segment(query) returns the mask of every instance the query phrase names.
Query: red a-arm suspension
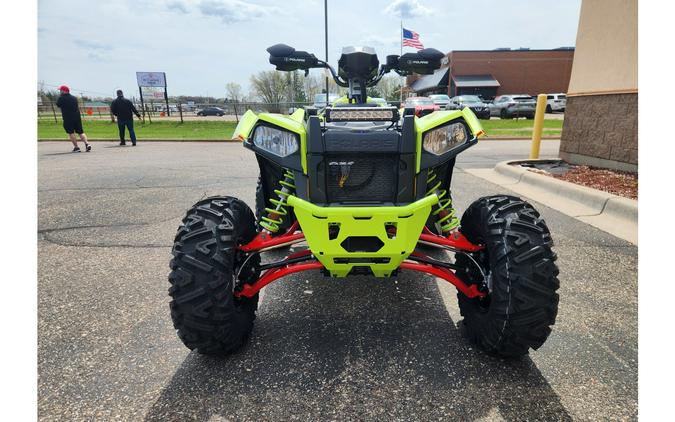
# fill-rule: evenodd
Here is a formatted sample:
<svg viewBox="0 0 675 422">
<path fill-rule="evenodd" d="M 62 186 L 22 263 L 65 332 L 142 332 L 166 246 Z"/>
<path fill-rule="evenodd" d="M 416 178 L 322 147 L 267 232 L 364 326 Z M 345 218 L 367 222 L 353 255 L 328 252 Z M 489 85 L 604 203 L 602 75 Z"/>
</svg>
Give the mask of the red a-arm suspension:
<svg viewBox="0 0 675 422">
<path fill-rule="evenodd" d="M 263 287 L 284 276 L 303 271 L 325 269 L 319 261 L 313 259 L 311 250 L 304 250 L 295 253 L 276 263 L 264 265 L 267 268 L 257 281 L 251 284 L 245 284 L 240 291 L 235 292 L 235 296 L 251 298 L 257 294 Z M 483 297 L 487 294 L 479 290 L 476 284 L 467 284 L 457 277 L 453 271 L 427 262 L 409 262 L 405 261 L 398 267 L 402 269 L 421 272 L 441 278 L 452 284 L 461 292 L 469 298 Z M 239 247 L 241 251 L 249 253 L 256 253 L 274 249 L 284 246 L 302 242 L 305 235 L 301 232 L 295 233 L 300 227 L 296 220 L 287 231 L 281 235 L 273 237 L 268 233 L 263 231 L 247 244 Z M 425 228 L 420 237 L 420 242 L 442 248 L 447 248 L 461 252 L 475 252 L 481 250 L 484 246 L 472 244 L 459 232 L 454 233 L 447 237 L 436 235 Z M 415 252 L 414 255 L 424 261 L 425 256 Z"/>
</svg>

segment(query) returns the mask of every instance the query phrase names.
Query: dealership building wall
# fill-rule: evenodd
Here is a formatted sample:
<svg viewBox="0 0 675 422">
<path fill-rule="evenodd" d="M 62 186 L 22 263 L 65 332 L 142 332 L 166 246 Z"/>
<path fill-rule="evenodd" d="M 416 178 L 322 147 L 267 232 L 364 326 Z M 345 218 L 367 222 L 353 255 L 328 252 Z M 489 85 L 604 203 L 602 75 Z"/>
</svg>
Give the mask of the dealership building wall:
<svg viewBox="0 0 675 422">
<path fill-rule="evenodd" d="M 574 54 L 574 49 L 568 48 L 546 50 L 503 50 L 481 51 L 452 51 L 447 55 L 451 70 L 451 75 L 448 88 L 448 95 L 452 96 L 460 94 L 455 83 L 458 76 L 489 75 L 500 84 L 496 91 L 496 95 L 512 94 L 523 94 L 536 95 L 542 93 L 566 93 L 569 84 Z"/>
<path fill-rule="evenodd" d="M 637 0 L 582 0 L 575 54 L 567 97 L 567 106 L 560 146 L 560 157 L 569 162 L 636 172 L 638 168 L 638 134 L 637 29 Z"/>
<path fill-rule="evenodd" d="M 446 93 L 450 96 L 469 94 L 479 95 L 492 100 L 496 95 L 513 94 L 523 94 L 536 95 L 542 93 L 566 93 L 569 84 L 575 48 L 569 47 L 560 48 L 542 50 L 526 49 L 466 50 L 448 52 L 442 68 L 433 75 L 424 76 L 412 75 L 407 78 L 407 86 L 418 95 L 428 95 L 434 93 Z M 448 76 L 440 77 L 440 72 L 447 72 Z"/>
</svg>

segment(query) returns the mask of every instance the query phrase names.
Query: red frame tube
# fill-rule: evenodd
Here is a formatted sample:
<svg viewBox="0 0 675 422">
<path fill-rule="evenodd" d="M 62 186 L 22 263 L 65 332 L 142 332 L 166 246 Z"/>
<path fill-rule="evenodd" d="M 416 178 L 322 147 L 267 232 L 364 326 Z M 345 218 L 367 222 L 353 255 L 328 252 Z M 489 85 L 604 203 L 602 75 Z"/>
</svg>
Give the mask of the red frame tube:
<svg viewBox="0 0 675 422">
<path fill-rule="evenodd" d="M 323 264 L 317 261 L 310 261 L 312 262 L 294 264 L 282 267 L 274 268 L 267 270 L 254 284 L 245 284 L 241 290 L 235 293 L 235 297 L 245 297 L 250 298 L 256 295 L 263 287 L 280 278 L 293 273 L 324 268 Z M 306 251 L 310 253 L 311 255 L 311 251 Z"/>
<path fill-rule="evenodd" d="M 427 228 L 425 226 L 419 240 L 453 248 L 461 251 L 476 252 L 484 249 L 484 245 L 477 245 L 472 243 L 461 233 L 457 231 L 447 236 L 447 237 L 434 234 Z"/>
<path fill-rule="evenodd" d="M 443 279 L 452 284 L 462 293 L 469 298 L 482 297 L 486 296 L 486 293 L 480 291 L 476 284 L 467 285 L 461 280 L 451 271 L 445 268 L 435 266 L 428 264 L 409 262 L 404 262 L 398 267 L 401 269 L 416 271 L 430 274 Z"/>
<path fill-rule="evenodd" d="M 236 297 L 253 297 L 263 288 L 274 281 L 287 275 L 299 272 L 325 268 L 319 261 L 309 261 L 272 268 L 264 272 L 258 280 L 252 284 L 247 284 L 239 291 L 234 293 Z M 413 262 L 404 262 L 398 267 L 402 269 L 421 272 L 441 278 L 452 284 L 461 292 L 469 298 L 485 297 L 486 293 L 479 290 L 475 284 L 468 285 L 458 278 L 455 273 L 446 268 L 436 266 L 429 264 Z M 268 232 L 261 232 L 248 244 L 240 246 L 239 249 L 245 252 L 254 252 L 305 238 L 303 232 L 295 233 L 300 227 L 296 220 L 287 231 L 280 236 L 272 237 Z M 420 240 L 441 246 L 449 247 L 460 251 L 475 252 L 483 249 L 484 245 L 475 245 L 459 232 L 453 233 L 447 237 L 434 234 L 425 227 L 420 236 Z M 311 250 L 304 250 L 290 255 L 285 259 L 291 259 L 311 255 Z M 423 256 L 414 252 L 413 254 Z"/>
<path fill-rule="evenodd" d="M 273 238 L 268 232 L 264 231 L 260 232 L 252 241 L 245 245 L 240 246 L 239 249 L 245 252 L 251 252 L 279 245 L 304 239 L 304 233 L 295 233 L 299 228 L 299 224 L 297 219 L 286 232 L 281 235 Z"/>
</svg>

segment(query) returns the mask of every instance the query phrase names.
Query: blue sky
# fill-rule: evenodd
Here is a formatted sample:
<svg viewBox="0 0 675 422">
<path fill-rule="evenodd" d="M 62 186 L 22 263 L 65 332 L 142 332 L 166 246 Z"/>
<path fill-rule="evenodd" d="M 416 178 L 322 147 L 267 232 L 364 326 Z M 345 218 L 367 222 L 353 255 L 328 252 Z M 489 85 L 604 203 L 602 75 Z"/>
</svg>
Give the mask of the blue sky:
<svg viewBox="0 0 675 422">
<path fill-rule="evenodd" d="M 169 94 L 210 95 L 223 98 L 226 82 L 238 82 L 248 91 L 249 76 L 259 71 L 272 69 L 267 60 L 266 47 L 282 42 L 324 58 L 323 0 L 296 1 L 186 0 L 120 0 L 102 2 L 89 0 L 39 0 L 38 5 L 38 79 L 49 85 L 67 84 L 74 88 L 101 95 L 111 95 L 117 88 L 136 93 L 135 71 L 166 71 Z M 343 45 L 369 45 L 375 48 L 382 61 L 387 54 L 396 54 L 400 51 L 399 38 L 401 15 L 405 27 L 418 32 L 425 47 L 433 47 L 445 52 L 464 49 L 491 49 L 499 47 L 552 48 L 575 45 L 580 5 L 580 0 L 516 0 L 508 2 L 493 0 L 458 1 L 394 0 L 329 0 L 329 61 L 335 65 Z"/>
</svg>

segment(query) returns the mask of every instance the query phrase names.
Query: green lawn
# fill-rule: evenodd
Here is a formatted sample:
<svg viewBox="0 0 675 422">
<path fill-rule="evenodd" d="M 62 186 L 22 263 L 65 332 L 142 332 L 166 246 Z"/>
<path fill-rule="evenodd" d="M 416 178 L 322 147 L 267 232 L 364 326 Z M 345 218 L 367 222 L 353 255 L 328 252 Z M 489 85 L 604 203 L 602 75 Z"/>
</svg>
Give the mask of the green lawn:
<svg viewBox="0 0 675 422">
<path fill-rule="evenodd" d="M 534 121 L 525 119 L 511 120 L 492 119 L 490 120 L 479 120 L 485 130 L 488 137 L 498 137 L 502 136 L 517 137 L 531 137 Z M 551 120 L 544 120 L 543 136 L 560 136 L 562 130 L 563 120 L 549 119 Z"/>
<path fill-rule="evenodd" d="M 172 121 L 158 121 L 144 124 L 135 120 L 135 128 L 137 135 L 140 139 L 182 139 L 215 140 L 230 139 L 236 124 L 235 122 L 205 121 L 187 121 L 183 123 Z M 520 119 L 516 120 L 508 120 L 492 119 L 480 121 L 489 137 L 498 137 L 502 136 L 515 137 L 530 137 L 532 132 L 533 120 Z M 83 124 L 84 132 L 91 138 L 118 139 L 117 124 L 102 120 L 90 120 L 84 119 Z M 56 123 L 52 120 L 38 120 L 38 139 L 65 139 L 66 135 L 60 122 Z M 563 120 L 545 120 L 543 136 L 560 136 Z"/>
<path fill-rule="evenodd" d="M 134 129 L 139 139 L 186 139 L 215 140 L 230 139 L 237 122 L 201 121 L 190 121 L 182 124 L 176 121 L 160 121 L 144 124 L 139 121 L 134 121 Z M 83 128 L 88 137 L 96 139 L 101 138 L 108 139 L 118 139 L 118 133 L 117 124 L 109 121 L 91 120 L 83 120 Z M 60 122 L 41 120 L 38 124 L 38 139 L 67 138 Z"/>
</svg>

